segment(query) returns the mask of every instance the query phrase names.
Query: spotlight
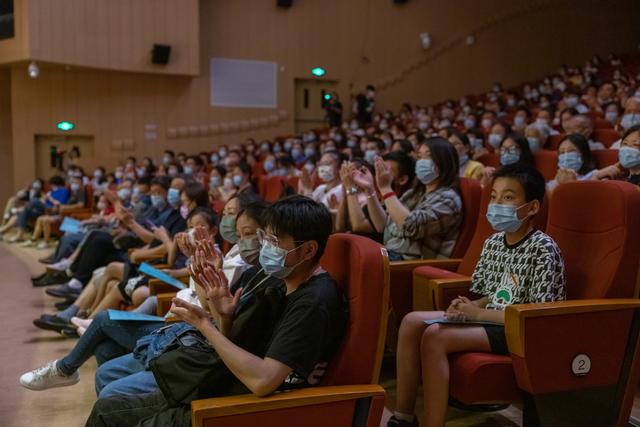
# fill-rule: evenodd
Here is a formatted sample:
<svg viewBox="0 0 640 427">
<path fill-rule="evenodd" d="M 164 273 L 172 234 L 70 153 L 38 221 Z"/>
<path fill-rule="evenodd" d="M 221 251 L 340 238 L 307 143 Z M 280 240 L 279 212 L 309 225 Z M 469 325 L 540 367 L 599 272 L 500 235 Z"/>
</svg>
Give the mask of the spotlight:
<svg viewBox="0 0 640 427">
<path fill-rule="evenodd" d="M 466 39 L 466 45 L 470 46 L 474 44 L 476 40 L 474 35 L 468 35 Z"/>
<path fill-rule="evenodd" d="M 31 62 L 28 67 L 28 74 L 30 78 L 34 79 L 38 77 L 40 72 L 40 70 L 38 66 L 35 62 Z"/>
<path fill-rule="evenodd" d="M 431 47 L 432 41 L 429 33 L 428 32 L 424 32 L 419 34 L 420 39 L 423 49 L 428 49 Z"/>
</svg>

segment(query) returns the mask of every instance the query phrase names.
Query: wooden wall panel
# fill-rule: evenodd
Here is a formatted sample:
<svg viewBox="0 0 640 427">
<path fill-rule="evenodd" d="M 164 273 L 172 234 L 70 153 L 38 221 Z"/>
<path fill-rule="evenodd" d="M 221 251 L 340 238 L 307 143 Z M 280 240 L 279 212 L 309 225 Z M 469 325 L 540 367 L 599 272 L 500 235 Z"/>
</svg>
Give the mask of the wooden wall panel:
<svg viewBox="0 0 640 427">
<path fill-rule="evenodd" d="M 13 179 L 13 146 L 12 125 L 10 81 L 10 69 L 0 69 L 0 108 L 0 201 L 3 204 L 1 209 L 4 209 L 4 203 L 14 190 Z"/>
<path fill-rule="evenodd" d="M 28 59 L 29 55 L 29 34 L 30 24 L 28 18 L 28 0 L 14 0 L 14 27 L 15 37 L 11 39 L 0 40 L 0 65 L 4 64 L 8 64 Z"/>
<path fill-rule="evenodd" d="M 181 75 L 197 75 L 199 71 L 199 36 L 198 32 L 199 14 L 199 0 L 29 0 L 29 20 L 35 24 L 31 27 L 30 58 L 37 60 L 61 64 L 124 71 Z M 150 53 L 153 43 L 168 44 L 172 46 L 170 62 L 165 66 L 152 65 Z"/>
<path fill-rule="evenodd" d="M 75 134 L 95 136 L 96 158 L 83 160 L 88 168 L 101 164 L 111 167 L 130 154 L 158 157 L 164 148 L 190 152 L 209 149 L 219 144 L 240 142 L 248 137 L 267 138 L 290 133 L 293 128 L 294 78 L 309 78 L 311 68 L 320 65 L 327 69 L 327 79 L 338 80 L 338 90 L 348 112 L 350 94 L 370 82 L 386 81 L 412 63 L 439 52 L 439 56 L 378 93 L 378 108 L 397 110 L 402 102 L 426 103 L 488 89 L 496 79 L 510 85 L 555 70 L 561 63 L 581 63 L 595 53 L 624 52 L 636 49 L 640 40 L 636 24 L 640 3 L 634 0 L 461 0 L 413 0 L 399 7 L 390 0 L 352 0 L 296 1 L 290 10 L 277 9 L 273 0 L 136 0 L 134 9 L 124 0 L 31 0 L 30 5 L 37 4 L 40 12 L 32 15 L 39 28 L 29 31 L 39 55 L 60 55 L 96 64 L 106 62 L 109 67 L 144 67 L 137 53 L 156 37 L 166 37 L 188 46 L 171 54 L 177 63 L 197 61 L 197 77 L 170 76 L 95 70 L 72 66 L 70 70 L 43 65 L 39 79 L 28 79 L 24 65 L 11 68 L 14 163 L 14 182 L 18 185 L 33 178 L 33 135 L 55 133 L 55 122 L 65 119 L 76 122 Z M 212 56 L 276 61 L 279 66 L 279 109 L 213 108 L 209 105 L 209 61 Z M 243 132 L 200 135 L 200 126 L 242 121 L 271 115 L 281 110 L 288 111 L 288 118 L 278 124 Z M 70 36 L 64 29 L 47 24 L 49 13 L 59 21 L 67 18 L 54 9 L 70 7 L 72 20 L 82 35 L 74 34 L 73 50 L 59 49 Z M 474 33 L 478 40 L 472 48 L 460 43 L 440 52 L 441 47 Z M 431 33 L 434 47 L 425 53 L 420 46 L 418 35 L 423 30 Z M 113 151 L 111 142 L 132 139 L 135 144 L 132 151 Z M 157 140 L 144 140 L 144 125 L 149 123 L 157 124 Z M 170 130 L 188 135 L 182 138 L 167 138 Z M 122 35 L 136 31 L 139 36 L 127 39 Z M 199 15 L 192 23 L 192 9 L 197 8 Z M 172 26 L 173 21 L 190 24 Z M 144 12 L 155 8 L 153 16 Z M 195 127 L 198 135 L 188 133 Z"/>
</svg>

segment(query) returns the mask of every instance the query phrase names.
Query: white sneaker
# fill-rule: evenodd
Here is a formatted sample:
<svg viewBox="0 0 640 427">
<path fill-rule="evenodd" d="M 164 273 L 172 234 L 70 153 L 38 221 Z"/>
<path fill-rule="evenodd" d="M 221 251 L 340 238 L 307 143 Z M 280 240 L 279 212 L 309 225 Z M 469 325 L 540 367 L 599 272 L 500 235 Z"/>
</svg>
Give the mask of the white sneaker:
<svg viewBox="0 0 640 427">
<path fill-rule="evenodd" d="M 44 241 L 42 241 L 38 243 L 36 247 L 39 250 L 43 250 L 48 248 L 49 246 L 48 242 Z"/>
<path fill-rule="evenodd" d="M 36 242 L 30 239 L 27 240 L 19 244 L 19 247 L 32 247 L 36 245 Z"/>
<path fill-rule="evenodd" d="M 47 269 L 59 271 L 64 271 L 68 268 L 70 267 L 71 263 L 69 259 L 66 258 L 56 263 L 47 266 Z"/>
<path fill-rule="evenodd" d="M 79 382 L 79 374 L 76 370 L 71 376 L 66 376 L 59 372 L 56 366 L 57 361 L 49 361 L 46 365 L 24 374 L 20 378 L 21 385 L 28 389 L 38 391 L 56 387 L 61 387 L 73 385 Z"/>
</svg>

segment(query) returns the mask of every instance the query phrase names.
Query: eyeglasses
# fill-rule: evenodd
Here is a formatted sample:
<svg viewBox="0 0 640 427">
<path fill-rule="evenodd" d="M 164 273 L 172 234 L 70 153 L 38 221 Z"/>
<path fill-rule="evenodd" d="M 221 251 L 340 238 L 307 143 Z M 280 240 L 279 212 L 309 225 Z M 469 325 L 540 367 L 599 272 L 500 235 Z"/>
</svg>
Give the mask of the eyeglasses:
<svg viewBox="0 0 640 427">
<path fill-rule="evenodd" d="M 256 235 L 261 246 L 267 243 L 274 246 L 279 247 L 279 239 L 275 236 L 267 233 L 262 229 L 257 229 Z M 294 240 L 294 244 L 303 244 L 305 241 Z"/>
</svg>

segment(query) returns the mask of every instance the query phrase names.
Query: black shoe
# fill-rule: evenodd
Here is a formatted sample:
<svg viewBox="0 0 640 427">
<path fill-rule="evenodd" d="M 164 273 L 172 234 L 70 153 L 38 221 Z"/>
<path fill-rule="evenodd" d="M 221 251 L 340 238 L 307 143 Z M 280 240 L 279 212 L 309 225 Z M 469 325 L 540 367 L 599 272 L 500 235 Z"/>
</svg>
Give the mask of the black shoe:
<svg viewBox="0 0 640 427">
<path fill-rule="evenodd" d="M 81 294 L 81 289 L 79 290 L 74 289 L 68 286 L 68 284 L 64 284 L 55 288 L 50 288 L 45 291 L 48 295 L 61 298 L 65 298 L 69 299 L 72 298 L 76 298 Z"/>
<path fill-rule="evenodd" d="M 417 417 L 414 416 L 413 421 L 411 422 L 406 421 L 397 419 L 394 414 L 388 421 L 387 426 L 388 427 L 418 427 L 418 422 Z"/>
<path fill-rule="evenodd" d="M 31 281 L 34 282 L 41 280 L 47 275 L 47 274 L 46 270 L 45 272 L 38 275 L 34 276 L 31 277 Z"/>
<path fill-rule="evenodd" d="M 33 323 L 35 326 L 41 329 L 54 331 L 59 332 L 66 328 L 70 327 L 69 322 L 55 315 L 42 314 L 39 318 L 34 320 Z"/>
<path fill-rule="evenodd" d="M 67 327 L 63 329 L 60 332 L 61 335 L 67 338 L 79 338 L 79 336 L 77 332 L 77 329 L 72 327 Z"/>
<path fill-rule="evenodd" d="M 63 301 L 55 303 L 55 307 L 58 311 L 62 311 L 69 307 L 70 306 L 75 302 L 76 298 L 70 298 Z"/>
<path fill-rule="evenodd" d="M 42 257 L 44 258 L 39 258 L 38 261 L 43 264 L 52 264 L 56 262 L 54 255 L 50 255 L 52 256 Z"/>
<path fill-rule="evenodd" d="M 53 273 L 49 273 L 45 274 L 42 278 L 32 280 L 33 287 L 40 287 L 54 285 L 59 285 L 66 284 L 70 279 L 65 272 L 57 272 Z"/>
</svg>

